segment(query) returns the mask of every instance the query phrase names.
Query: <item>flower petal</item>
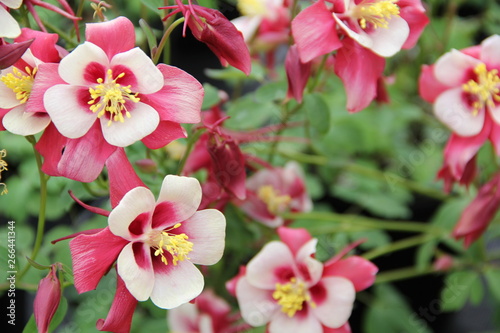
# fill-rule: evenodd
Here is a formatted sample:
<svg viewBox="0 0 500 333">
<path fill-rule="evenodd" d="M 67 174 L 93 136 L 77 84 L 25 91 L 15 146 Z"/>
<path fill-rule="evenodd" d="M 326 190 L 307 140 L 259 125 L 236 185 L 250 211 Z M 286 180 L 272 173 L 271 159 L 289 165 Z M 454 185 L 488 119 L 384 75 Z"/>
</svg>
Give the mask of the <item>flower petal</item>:
<svg viewBox="0 0 500 333">
<path fill-rule="evenodd" d="M 7 131 L 19 135 L 25 136 L 29 135 L 33 135 L 41 131 L 47 127 L 51 120 L 48 114 L 44 113 L 39 113 L 25 112 L 25 105 L 21 105 L 14 108 L 4 116 L 2 122 Z"/>
<path fill-rule="evenodd" d="M 481 61 L 468 55 L 456 50 L 452 50 L 439 58 L 434 65 L 434 76 L 443 84 L 452 87 L 460 86 L 469 79 L 470 70 L 477 66 Z"/>
<path fill-rule="evenodd" d="M 500 65 L 500 35 L 493 35 L 484 40 L 481 44 L 481 52 L 480 59 L 485 62 L 489 66 L 498 68 Z"/>
<path fill-rule="evenodd" d="M 61 60 L 58 71 L 61 78 L 66 82 L 73 85 L 87 86 L 97 84 L 97 78 L 105 78 L 106 71 L 109 67 L 109 62 L 108 57 L 104 51 L 98 46 L 89 42 L 85 42 L 78 46 L 68 55 Z"/>
<path fill-rule="evenodd" d="M 303 245 L 297 253 L 296 256 L 296 260 L 299 272 L 303 279 L 311 285 L 316 283 L 321 277 L 323 270 L 323 264 L 311 256 L 316 253 L 316 246 L 318 241 L 315 237 Z"/>
<path fill-rule="evenodd" d="M 319 320 L 315 316 L 308 314 L 304 316 L 300 316 L 296 315 L 290 318 L 283 312 L 279 311 L 273 317 L 270 323 L 269 328 L 269 333 L 280 333 L 284 332 L 291 333 L 314 332 L 323 332 L 322 326 Z"/>
<path fill-rule="evenodd" d="M 195 214 L 200 204 L 202 193 L 199 181 L 195 178 L 171 175 L 167 175 L 164 179 L 161 188 L 157 201 L 158 204 L 165 201 L 173 203 L 175 205 L 176 221 L 181 222 L 186 220 Z"/>
<path fill-rule="evenodd" d="M 44 105 L 54 124 L 61 134 L 69 138 L 76 139 L 85 135 L 96 121 L 97 117 L 79 98 L 84 88 L 78 86 L 66 85 L 62 84 L 51 87 L 46 91 L 43 99 Z"/>
<path fill-rule="evenodd" d="M 311 311 L 315 317 L 319 319 L 323 325 L 333 328 L 338 328 L 345 324 L 349 318 L 351 314 L 355 297 L 355 288 L 351 281 L 345 278 L 339 277 L 327 277 L 322 279 L 320 283 L 326 292 L 326 294 L 321 296 L 321 300 L 315 298 L 315 294 L 311 293 L 312 301 L 316 303 L 316 307 L 311 307 Z"/>
<path fill-rule="evenodd" d="M 133 240 L 134 238 L 129 229 L 131 223 L 135 221 L 138 216 L 143 213 L 153 213 L 155 206 L 155 198 L 151 191 L 145 187 L 136 187 L 125 194 L 117 206 L 110 213 L 108 220 L 110 231 L 114 234 L 128 240 Z M 143 226 L 142 230 L 151 225 L 151 217 L 143 221 L 146 225 Z"/>
<path fill-rule="evenodd" d="M 473 110 L 464 101 L 462 88 L 458 87 L 446 91 L 439 95 L 434 104 L 434 112 L 437 118 L 457 134 L 461 136 L 471 136 L 476 135 L 481 132 L 484 124 L 485 112 L 480 112 L 476 115 L 474 115 Z"/>
<path fill-rule="evenodd" d="M 170 330 L 173 332 L 190 332 L 193 327 L 197 327 L 197 323 L 199 315 L 198 309 L 196 305 L 191 303 L 187 303 L 179 306 L 179 307 L 172 309 L 167 312 L 167 318 Z"/>
<path fill-rule="evenodd" d="M 21 34 L 21 30 L 19 25 L 17 21 L 10 15 L 4 7 L 0 6 L 0 22 L 3 22 L 0 26 L 0 38 L 6 37 L 7 38 L 14 38 L 20 35 Z"/>
<path fill-rule="evenodd" d="M 375 53 L 383 57 L 390 57 L 399 52 L 407 39 L 409 34 L 409 27 L 407 22 L 402 17 L 393 16 L 388 22 L 389 27 L 385 28 L 375 29 L 367 35 L 370 41 L 368 44 L 363 44 L 361 40 L 359 42 L 364 46 L 370 49 Z M 350 35 L 354 40 L 356 38 L 355 38 Z"/>
<path fill-rule="evenodd" d="M 159 149 L 164 147 L 171 142 L 180 138 L 186 138 L 187 136 L 186 132 L 183 127 L 179 124 L 175 122 L 167 121 L 160 121 L 156 129 L 150 134 L 145 137 L 141 141 L 150 149 Z"/>
<path fill-rule="evenodd" d="M 20 105 L 20 101 L 16 97 L 16 93 L 10 88 L 2 82 L 0 82 L 0 108 L 6 109 L 10 109 Z M 2 70 L 0 77 L 4 77 L 8 75 L 13 73 L 14 66 L 12 66 L 4 70 Z"/>
<path fill-rule="evenodd" d="M 372 285 L 375 279 L 375 276 L 379 269 L 370 261 L 358 256 L 352 256 L 335 262 L 330 265 L 325 265 L 323 273 L 323 276 L 337 276 L 346 278 L 352 282 L 357 292 L 365 289 Z"/>
<path fill-rule="evenodd" d="M 218 262 L 221 258 L 224 250 L 225 240 L 225 231 L 226 221 L 224 216 L 220 211 L 213 209 L 205 209 L 207 210 L 198 211 L 191 217 L 183 223 L 181 228 L 179 228 L 179 232 L 183 232 L 189 237 L 189 241 L 193 243 L 193 249 L 188 255 L 191 262 L 201 265 L 212 265 Z"/>
<path fill-rule="evenodd" d="M 190 301 L 196 297 L 202 292 L 204 284 L 203 274 L 189 261 L 179 261 L 175 266 L 171 264 L 165 266 L 160 260 L 154 261 L 155 267 L 155 279 L 151 297 L 152 302 L 160 308 L 169 309 L 173 308 Z"/>
<path fill-rule="evenodd" d="M 279 310 L 279 305 L 272 297 L 272 290 L 268 290 L 257 288 L 248 282 L 247 277 L 242 277 L 238 282 L 236 288 L 236 294 L 240 311 L 243 318 L 247 323 L 253 326 L 261 326 L 269 322 L 273 316 Z"/>
<path fill-rule="evenodd" d="M 86 33 L 85 31 L 86 40 L 100 47 L 107 55 L 111 59 L 116 54 L 130 50 L 135 46 L 135 29 L 133 24 L 127 17 L 118 17 L 109 21 L 97 23 L 90 23 L 86 24 Z"/>
<path fill-rule="evenodd" d="M 131 242 L 126 245 L 121 252 L 117 260 L 117 270 L 118 274 L 123 280 L 129 292 L 139 301 L 144 301 L 148 299 L 152 293 L 154 281 L 154 274 L 151 257 L 151 250 L 149 245 L 140 242 L 134 243 Z"/>
<path fill-rule="evenodd" d="M 277 232 L 282 242 L 284 242 L 290 249 L 295 256 L 302 246 L 312 239 L 311 235 L 309 233 L 306 229 L 302 228 L 289 228 L 284 226 L 277 228 Z"/>
<path fill-rule="evenodd" d="M 104 138 L 112 145 L 120 147 L 126 147 L 142 139 L 153 132 L 159 124 L 159 116 L 156 110 L 144 103 L 139 102 L 133 105 L 133 109 L 130 110 L 131 118 L 125 118 L 123 122 L 117 121 L 112 121 L 106 117 L 101 117 L 100 120 Z"/>
<path fill-rule="evenodd" d="M 426 101 L 433 104 L 436 99 L 441 93 L 450 88 L 449 86 L 443 84 L 435 78 L 434 73 L 434 66 L 423 65 L 421 71 L 419 79 L 419 93 L 422 98 Z"/>
</svg>

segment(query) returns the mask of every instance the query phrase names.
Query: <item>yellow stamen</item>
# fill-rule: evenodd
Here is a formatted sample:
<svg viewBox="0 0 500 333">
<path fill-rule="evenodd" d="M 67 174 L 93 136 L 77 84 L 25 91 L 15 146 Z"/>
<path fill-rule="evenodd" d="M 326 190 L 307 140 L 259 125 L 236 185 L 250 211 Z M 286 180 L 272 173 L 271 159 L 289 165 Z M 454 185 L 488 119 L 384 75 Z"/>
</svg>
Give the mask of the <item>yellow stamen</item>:
<svg viewBox="0 0 500 333">
<path fill-rule="evenodd" d="M 278 304 L 282 306 L 281 311 L 289 316 L 290 318 L 294 316 L 296 312 L 302 310 L 304 302 L 309 302 L 310 306 L 316 307 L 315 303 L 311 301 L 311 297 L 308 293 L 306 285 L 303 282 L 299 281 L 295 278 L 291 278 L 289 283 L 283 284 L 277 283 L 276 288 L 272 295 L 273 298 L 278 301 Z"/>
<path fill-rule="evenodd" d="M 484 63 L 480 63 L 475 67 L 474 71 L 477 76 L 477 80 L 470 80 L 462 86 L 464 92 L 474 95 L 475 100 L 472 104 L 473 110 L 473 115 L 477 115 L 479 111 L 486 107 L 495 107 L 495 102 L 500 102 L 500 78 L 498 75 L 498 70 L 495 69 L 488 71 Z"/>
<path fill-rule="evenodd" d="M 141 100 L 137 97 L 139 93 L 133 93 L 130 89 L 131 85 L 123 86 L 115 82 L 119 79 L 124 77 L 125 73 L 120 74 L 114 78 L 112 70 L 108 68 L 106 82 L 101 77 L 97 81 L 98 85 L 93 88 L 88 88 L 92 99 L 88 103 L 92 112 L 97 113 L 98 118 L 102 117 L 107 112 L 109 112 L 109 118 L 108 127 L 115 121 L 124 122 L 124 113 L 127 118 L 132 117 L 125 105 L 127 100 L 137 103 Z"/>
<path fill-rule="evenodd" d="M 264 1 L 260 0 L 238 0 L 237 5 L 237 7 L 240 13 L 245 16 L 255 16 L 266 15 L 268 12 L 264 4 Z"/>
<path fill-rule="evenodd" d="M 26 66 L 25 69 L 25 73 L 21 72 L 17 67 L 13 67 L 13 72 L 8 74 L 1 77 L 0 80 L 2 82 L 16 94 L 16 99 L 20 100 L 20 104 L 26 103 L 30 95 L 34 81 L 34 77 L 37 71 L 36 66 L 33 70 Z"/>
<path fill-rule="evenodd" d="M 388 20 L 393 16 L 399 16 L 400 13 L 398 5 L 396 5 L 397 0 L 388 0 L 384 1 L 370 0 L 366 0 L 359 3 L 356 7 L 354 15 L 359 19 L 359 23 L 362 29 L 367 28 L 367 24 L 370 23 L 376 29 L 380 27 L 383 28 L 388 28 Z"/>
<path fill-rule="evenodd" d="M 161 261 L 166 265 L 168 265 L 168 261 L 164 254 L 165 251 L 171 254 L 172 258 L 173 265 L 176 266 L 178 261 L 182 261 L 189 259 L 188 255 L 193 249 L 193 242 L 188 241 L 188 237 L 185 233 L 177 234 L 172 234 L 167 231 L 180 227 L 181 226 L 180 222 L 171 228 L 163 231 L 154 230 L 151 238 L 151 242 L 152 246 L 155 250 L 154 255 L 156 256 L 161 255 Z"/>
<path fill-rule="evenodd" d="M 284 210 L 291 200 L 291 197 L 288 195 L 279 195 L 271 185 L 264 185 L 259 188 L 257 195 L 263 202 L 267 204 L 268 211 L 272 213 L 276 214 Z"/>
</svg>

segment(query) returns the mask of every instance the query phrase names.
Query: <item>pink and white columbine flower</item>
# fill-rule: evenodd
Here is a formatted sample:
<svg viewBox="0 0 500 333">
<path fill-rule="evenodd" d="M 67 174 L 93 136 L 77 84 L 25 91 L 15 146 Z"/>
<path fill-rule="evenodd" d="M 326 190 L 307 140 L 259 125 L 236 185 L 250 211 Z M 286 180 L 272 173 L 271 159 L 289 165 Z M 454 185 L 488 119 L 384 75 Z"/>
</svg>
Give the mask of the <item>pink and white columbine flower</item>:
<svg viewBox="0 0 500 333">
<path fill-rule="evenodd" d="M 58 37 L 56 34 L 50 34 L 33 30 L 23 27 L 21 35 L 14 41 L 19 42 L 24 42 L 32 40 L 30 47 L 19 60 L 0 74 L 0 120 L 2 120 L 2 124 L 0 124 L 0 130 L 5 129 L 12 133 L 25 136 L 35 134 L 45 129 L 50 122 L 50 116 L 45 112 L 44 108 L 30 98 L 32 93 L 34 83 L 37 76 L 38 66 L 43 63 L 55 63 L 59 62 L 61 57 L 57 48 L 56 44 Z"/>
<path fill-rule="evenodd" d="M 475 173 L 475 157 L 478 151 L 488 138 L 492 143 L 498 155 L 500 155 L 500 79 L 499 75 L 500 65 L 500 36 L 494 35 L 482 41 L 480 46 L 471 47 L 460 51 L 452 50 L 444 55 L 432 66 L 424 66 L 419 84 L 421 96 L 427 101 L 433 103 L 435 116 L 453 131 L 445 151 L 445 162 L 439 176 L 445 179 L 446 186 L 449 191 L 452 181 L 459 181 L 466 184 L 471 182 Z"/>
<path fill-rule="evenodd" d="M 201 84 L 189 74 L 175 67 L 162 64 L 155 66 L 150 58 L 138 48 L 134 48 L 135 34 L 133 23 L 123 16 L 107 22 L 87 24 L 86 33 L 87 41 L 64 58 L 59 65 L 50 66 L 42 64 L 39 69 L 39 84 L 35 83 L 35 88 L 45 92 L 37 102 L 43 104 L 55 127 L 50 126 L 37 144 L 38 151 L 45 157 L 43 171 L 51 175 L 63 176 L 80 181 L 93 181 L 100 173 L 106 160 L 117 148 L 130 145 L 140 140 L 150 149 L 159 149 L 175 139 L 187 136 L 180 123 L 199 123 L 203 91 Z M 60 148 L 54 154 L 54 144 Z"/>
<path fill-rule="evenodd" d="M 356 292 L 369 287 L 373 282 L 378 269 L 370 262 L 360 257 L 352 256 L 341 260 L 344 253 L 334 258 L 324 265 L 313 257 L 318 239 L 313 239 L 305 229 L 292 229 L 281 227 L 277 230 L 282 241 L 273 241 L 267 244 L 248 264 L 242 276 L 237 277 L 236 286 L 236 295 L 243 319 L 252 326 L 260 326 L 268 323 L 268 333 L 291 332 L 317 332 L 339 333 L 351 332 L 347 321 L 351 313 Z"/>
<path fill-rule="evenodd" d="M 270 227 L 277 227 L 282 225 L 286 222 L 279 214 L 289 212 L 306 212 L 312 209 L 312 202 L 306 190 L 303 176 L 299 166 L 293 162 L 289 162 L 282 168 L 276 168 L 262 169 L 247 179 L 247 193 L 246 200 L 241 202 L 240 208 L 250 216 L 256 220 Z"/>
<path fill-rule="evenodd" d="M 7 38 L 13 38 L 17 37 L 21 34 L 21 30 L 19 24 L 10 14 L 7 10 L 6 7 L 13 9 L 16 9 L 20 7 L 22 3 L 22 0 L 0 0 L 0 22 L 3 22 L 0 26 L 0 38 L 6 37 Z"/>
<path fill-rule="evenodd" d="M 109 227 L 90 235 L 79 235 L 70 242 L 76 288 L 79 293 L 94 289 L 102 276 L 116 259 L 118 275 L 123 281 L 129 293 L 139 301 L 144 301 L 149 298 L 159 307 L 168 309 L 176 307 L 191 300 L 200 294 L 204 285 L 203 275 L 193 264 L 212 265 L 219 261 L 224 250 L 225 218 L 218 210 L 212 209 L 197 211 L 201 200 L 201 188 L 199 182 L 194 178 L 167 175 L 164 180 L 157 201 L 149 189 L 140 185 L 128 191 L 109 214 L 108 221 Z"/>
</svg>

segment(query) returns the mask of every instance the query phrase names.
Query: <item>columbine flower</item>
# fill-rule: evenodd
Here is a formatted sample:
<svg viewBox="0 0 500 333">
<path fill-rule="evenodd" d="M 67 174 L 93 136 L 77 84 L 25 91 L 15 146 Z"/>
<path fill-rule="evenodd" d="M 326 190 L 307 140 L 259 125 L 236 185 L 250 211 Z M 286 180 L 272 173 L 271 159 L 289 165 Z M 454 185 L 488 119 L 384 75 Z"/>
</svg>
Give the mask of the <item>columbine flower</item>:
<svg viewBox="0 0 500 333">
<path fill-rule="evenodd" d="M 287 212 L 304 212 L 308 211 L 312 208 L 312 204 L 311 200 L 307 194 L 303 176 L 299 166 L 293 162 L 289 162 L 282 168 L 261 169 L 253 175 L 247 180 L 247 200 L 241 202 L 240 208 L 253 218 L 258 221 L 271 227 L 277 227 L 282 225 L 285 221 L 279 214 Z"/>
<path fill-rule="evenodd" d="M 7 38 L 14 38 L 20 35 L 21 31 L 18 23 L 10 14 L 5 7 L 11 8 L 12 9 L 16 9 L 20 7 L 22 3 L 22 0 L 0 0 L 0 22 L 3 22 L 0 26 L 0 38 L 6 37 Z"/>
<path fill-rule="evenodd" d="M 181 0 L 176 0 L 177 5 L 158 8 L 160 9 L 174 9 L 165 19 L 180 12 L 184 15 L 185 20 L 183 36 L 188 25 L 194 37 L 207 45 L 218 58 L 223 66 L 231 65 L 248 75 L 251 70 L 251 61 L 249 51 L 244 41 L 242 34 L 236 28 L 220 11 L 192 4 L 190 0 L 188 5 L 184 5 Z"/>
<path fill-rule="evenodd" d="M 33 306 L 34 308 L 34 316 L 38 332 L 43 333 L 47 333 L 51 321 L 59 305 L 61 297 L 61 284 L 57 276 L 57 269 L 59 264 L 52 265 L 48 274 L 45 278 L 41 279 L 39 283 L 37 293 L 35 297 Z"/>
<path fill-rule="evenodd" d="M 467 248 L 482 235 L 496 214 L 500 207 L 500 174 L 496 174 L 491 180 L 480 188 L 476 197 L 464 210 L 460 218 L 453 231 L 453 236 L 457 239 L 464 238 L 464 246 Z"/>
<path fill-rule="evenodd" d="M 149 57 L 138 48 L 134 48 L 135 38 L 134 25 L 126 18 L 120 17 L 111 21 L 100 23 L 87 24 L 86 33 L 86 42 L 78 47 L 61 61 L 59 66 L 40 66 L 38 75 L 42 77 L 40 90 L 44 90 L 43 103 L 47 112 L 51 117 L 55 128 L 48 128 L 36 146 L 38 150 L 45 157 L 43 171 L 51 175 L 62 176 L 86 182 L 93 181 L 101 171 L 106 160 L 117 148 L 127 146 L 140 140 L 149 148 L 157 149 L 176 139 L 187 136 L 180 123 L 199 123 L 203 91 L 201 84 L 189 74 L 175 67 L 162 64 L 155 66 Z M 53 153 L 54 145 L 60 146 L 59 153 Z"/>
<path fill-rule="evenodd" d="M 500 78 L 498 72 L 500 68 L 500 62 L 497 55 L 500 49 L 500 36 L 494 35 L 484 40 L 480 45 L 460 51 L 454 50 L 445 54 L 432 66 L 427 66 L 423 68 L 419 86 L 421 96 L 429 102 L 434 103 L 434 114 L 453 131 L 445 151 L 445 162 L 439 176 L 445 179 L 446 186 L 449 191 L 452 181 L 459 181 L 466 184 L 471 182 L 475 173 L 475 163 L 474 159 L 480 147 L 489 139 L 495 148 L 496 152 L 500 155 L 500 118 L 498 114 L 500 107 Z"/>
<path fill-rule="evenodd" d="M 3 122 L 0 126 L 0 130 L 5 129 L 12 133 L 25 136 L 35 134 L 43 130 L 50 122 L 50 117 L 39 103 L 33 102 L 31 98 L 34 83 L 36 78 L 39 65 L 46 62 L 51 63 L 59 62 L 61 57 L 56 47 L 57 35 L 32 30 L 27 28 L 22 28 L 22 34 L 15 40 L 18 42 L 31 43 L 29 48 L 19 60 L 0 74 L 0 118 Z"/>
<path fill-rule="evenodd" d="M 348 321 L 351 312 L 356 292 L 372 285 L 377 268 L 367 260 L 354 256 L 341 260 L 339 255 L 325 265 L 313 258 L 317 240 L 312 238 L 305 229 L 289 229 L 281 226 L 278 230 L 281 240 L 268 243 L 248 264 L 243 276 L 239 277 L 236 283 L 236 295 L 243 319 L 252 326 L 268 325 L 268 333 L 287 332 L 338 332 L 333 330 L 339 329 L 343 332 L 350 332 Z"/>
<path fill-rule="evenodd" d="M 210 265 L 215 264 L 221 258 L 224 246 L 225 218 L 219 211 L 212 209 L 197 211 L 201 200 L 201 188 L 199 182 L 193 178 L 168 175 L 164 180 L 157 201 L 148 188 L 140 186 L 128 191 L 110 213 L 108 218 L 109 226 L 101 231 L 91 235 L 79 235 L 69 243 L 72 254 L 76 289 L 81 293 L 95 288 L 99 280 L 116 259 L 118 275 L 123 281 L 128 291 L 139 301 L 144 301 L 149 298 L 160 308 L 173 308 L 191 300 L 200 294 L 204 286 L 203 276 L 193 264 Z"/>
</svg>

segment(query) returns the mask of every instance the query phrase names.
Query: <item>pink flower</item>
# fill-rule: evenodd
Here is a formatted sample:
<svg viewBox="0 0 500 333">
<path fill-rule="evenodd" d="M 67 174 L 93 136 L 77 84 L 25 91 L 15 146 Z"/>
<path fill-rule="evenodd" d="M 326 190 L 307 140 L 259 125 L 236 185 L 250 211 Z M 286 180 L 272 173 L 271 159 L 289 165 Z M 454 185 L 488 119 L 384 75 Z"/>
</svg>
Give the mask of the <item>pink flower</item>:
<svg viewBox="0 0 500 333">
<path fill-rule="evenodd" d="M 242 331 L 242 327 L 237 325 L 238 316 L 231 315 L 231 308 L 227 302 L 223 299 L 214 294 L 213 290 L 207 290 L 202 293 L 191 303 L 187 303 L 168 311 L 168 319 L 169 327 L 172 332 L 195 333 L 210 333 L 214 332 L 221 333 L 232 333 Z"/>
<path fill-rule="evenodd" d="M 500 155 L 500 118 L 497 113 L 500 108 L 500 78 L 498 74 L 500 67 L 500 61 L 498 55 L 500 51 L 500 36 L 494 35 L 484 40 L 480 46 L 472 47 L 461 51 L 453 50 L 440 57 L 435 65 L 424 67 L 420 80 L 420 95 L 429 102 L 434 103 L 434 112 L 438 119 L 450 128 L 453 132 L 445 151 L 445 164 L 439 176 L 448 184 L 457 181 L 467 184 L 471 182 L 475 171 L 473 159 L 481 146 L 489 139 L 495 148 L 496 152 Z M 447 185 L 448 189 L 452 186 Z"/>
<path fill-rule="evenodd" d="M 252 326 L 268 325 L 268 333 L 285 332 L 350 332 L 347 321 L 351 313 L 356 291 L 363 289 L 372 284 L 377 270 L 375 266 L 361 257 L 352 257 L 342 260 L 337 257 L 325 265 L 313 258 L 317 240 L 312 238 L 305 229 L 290 229 L 282 227 L 277 230 L 282 241 L 273 241 L 267 244 L 247 265 L 245 274 L 239 278 L 236 284 L 236 295 L 243 319 Z"/>
<path fill-rule="evenodd" d="M 453 231 L 453 236 L 457 239 L 464 238 L 464 247 L 468 247 L 483 234 L 486 229 L 500 207 L 500 174 L 496 174 L 491 180 L 480 188 L 476 197 L 464 210 L 460 218 Z"/>
<path fill-rule="evenodd" d="M 74 268 L 75 286 L 79 293 L 94 289 L 101 277 L 116 259 L 117 271 L 131 295 L 140 302 L 149 298 L 160 308 L 172 308 L 191 300 L 200 294 L 204 284 L 202 274 L 193 264 L 213 265 L 221 258 L 224 246 L 225 218 L 219 211 L 212 209 L 197 211 L 201 198 L 201 188 L 199 182 L 193 178 L 168 175 L 164 180 L 157 201 L 148 188 L 141 186 L 129 190 L 119 201 L 109 215 L 108 220 L 109 226 L 95 234 L 78 236 L 70 242 Z"/>
<path fill-rule="evenodd" d="M 178 68 L 161 64 L 157 66 L 138 48 L 133 48 L 135 41 L 134 27 L 127 18 L 121 17 L 108 22 L 88 24 L 86 31 L 87 41 L 63 59 L 59 66 L 41 66 L 38 74 L 41 78 L 39 85 L 34 87 L 46 93 L 36 102 L 43 103 L 55 126 L 44 134 L 36 147 L 44 157 L 44 172 L 57 176 L 63 176 L 81 181 L 93 181 L 99 174 L 106 160 L 117 148 L 130 145 L 140 139 L 148 148 L 157 149 L 176 139 L 187 135 L 179 123 L 195 123 L 200 121 L 200 110 L 203 97 L 203 89 L 199 82 L 191 76 Z M 52 153 L 54 144 L 61 147 L 56 154 Z"/>
<path fill-rule="evenodd" d="M 160 9 L 176 9 L 167 16 L 168 17 L 181 11 L 185 18 L 184 35 L 187 23 L 194 37 L 207 45 L 218 58 L 223 66 L 231 65 L 248 75 L 251 70 L 251 61 L 249 51 L 244 41 L 243 36 L 236 28 L 220 11 L 192 4 L 190 0 L 188 5 L 182 4 L 182 0 L 176 0 L 177 5 L 158 8 Z"/>
<path fill-rule="evenodd" d="M 0 38 L 6 37 L 7 38 L 14 38 L 18 36 L 21 32 L 18 22 L 10 15 L 6 8 L 16 9 L 20 7 L 22 3 L 22 0 L 0 0 L 0 22 L 3 22 L 0 26 Z"/>
<path fill-rule="evenodd" d="M 39 282 L 37 293 L 34 300 L 34 316 L 38 332 L 43 333 L 47 333 L 51 321 L 59 305 L 61 297 L 61 285 L 57 275 L 57 269 L 58 263 L 51 266 L 48 275 Z"/>
<path fill-rule="evenodd" d="M 29 47 L 34 40 L 29 40 L 10 44 L 0 44 L 0 71 L 9 67 L 15 64 L 19 60 Z"/>
<path fill-rule="evenodd" d="M 288 85 L 287 98 L 294 98 L 300 103 L 302 102 L 303 94 L 305 88 L 311 73 L 312 62 L 308 62 L 304 63 L 300 61 L 296 45 L 292 45 L 289 49 L 285 61 L 285 68 L 287 76 Z"/>
<path fill-rule="evenodd" d="M 289 162 L 283 168 L 261 169 L 253 175 L 247 180 L 247 200 L 240 202 L 240 208 L 250 216 L 256 220 L 270 227 L 277 227 L 282 225 L 286 222 L 279 214 L 289 212 L 306 212 L 312 209 L 312 201 L 307 194 L 303 176 L 299 166 L 293 162 Z"/>
<path fill-rule="evenodd" d="M 50 122 L 50 118 L 42 106 L 34 101 L 30 96 L 38 94 L 33 88 L 37 75 L 39 65 L 43 63 L 54 63 L 59 62 L 61 57 L 56 45 L 58 37 L 56 34 L 50 34 L 33 30 L 23 27 L 21 35 L 14 41 L 24 43 L 32 41 L 28 50 L 22 55 L 21 59 L 16 62 L 10 67 L 4 70 L 0 75 L 0 118 L 2 122 L 1 130 L 5 129 L 12 133 L 25 136 L 35 134 L 47 127 Z"/>
</svg>

